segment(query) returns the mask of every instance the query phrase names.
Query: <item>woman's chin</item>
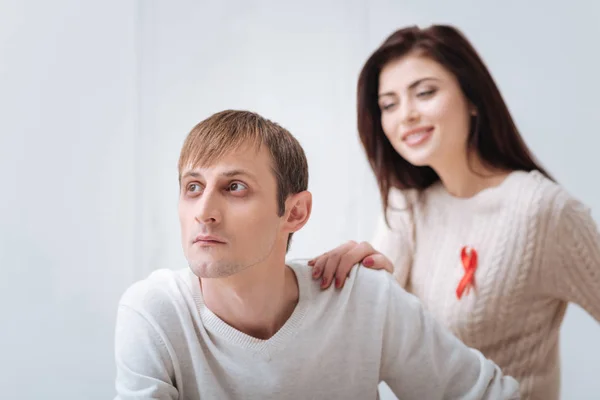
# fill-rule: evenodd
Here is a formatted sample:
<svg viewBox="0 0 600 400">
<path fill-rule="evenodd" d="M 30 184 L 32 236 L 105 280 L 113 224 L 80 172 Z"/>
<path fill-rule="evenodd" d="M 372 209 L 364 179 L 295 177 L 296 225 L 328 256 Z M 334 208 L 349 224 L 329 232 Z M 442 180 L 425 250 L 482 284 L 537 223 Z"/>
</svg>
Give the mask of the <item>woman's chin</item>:
<svg viewBox="0 0 600 400">
<path fill-rule="evenodd" d="M 406 154 L 408 155 L 402 157 L 414 166 L 421 167 L 426 167 L 431 165 L 431 158 L 429 154 Z"/>
</svg>

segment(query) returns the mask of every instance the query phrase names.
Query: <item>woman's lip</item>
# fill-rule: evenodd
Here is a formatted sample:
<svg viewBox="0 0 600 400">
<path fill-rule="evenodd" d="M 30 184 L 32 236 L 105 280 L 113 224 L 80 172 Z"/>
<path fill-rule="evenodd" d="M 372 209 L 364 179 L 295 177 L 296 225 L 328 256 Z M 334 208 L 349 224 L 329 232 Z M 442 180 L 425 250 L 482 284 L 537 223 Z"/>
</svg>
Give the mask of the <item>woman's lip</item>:
<svg viewBox="0 0 600 400">
<path fill-rule="evenodd" d="M 420 145 L 427 141 L 431 136 L 434 129 L 430 128 L 428 129 L 414 130 L 403 138 L 403 141 L 407 146 L 412 147 Z"/>
<path fill-rule="evenodd" d="M 433 126 L 429 126 L 427 127 L 421 127 L 412 129 L 403 133 L 401 137 L 403 139 L 401 140 L 406 140 L 407 137 L 414 134 L 423 132 L 424 131 L 431 131 L 435 128 Z"/>
</svg>

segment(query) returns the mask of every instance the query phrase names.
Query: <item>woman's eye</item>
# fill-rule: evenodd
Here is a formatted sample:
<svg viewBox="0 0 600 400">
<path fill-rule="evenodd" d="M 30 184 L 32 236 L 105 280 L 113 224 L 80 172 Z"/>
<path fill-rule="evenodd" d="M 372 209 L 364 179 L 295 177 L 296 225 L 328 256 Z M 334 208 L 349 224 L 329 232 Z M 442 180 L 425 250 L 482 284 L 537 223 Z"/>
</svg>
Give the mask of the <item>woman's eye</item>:
<svg viewBox="0 0 600 400">
<path fill-rule="evenodd" d="M 437 91 L 434 89 L 430 89 L 432 90 L 427 90 L 417 93 L 417 97 L 427 97 L 432 95 Z"/>
<path fill-rule="evenodd" d="M 392 108 L 395 104 L 396 103 L 390 103 L 386 104 L 383 104 L 380 106 L 382 110 L 388 110 Z"/>
</svg>

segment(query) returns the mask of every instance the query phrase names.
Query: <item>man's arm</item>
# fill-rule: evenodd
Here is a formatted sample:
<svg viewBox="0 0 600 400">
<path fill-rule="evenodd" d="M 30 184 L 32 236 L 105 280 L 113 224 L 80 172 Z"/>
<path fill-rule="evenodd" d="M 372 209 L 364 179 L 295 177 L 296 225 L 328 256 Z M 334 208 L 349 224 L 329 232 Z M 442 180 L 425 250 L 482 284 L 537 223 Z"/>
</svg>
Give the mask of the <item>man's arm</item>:
<svg viewBox="0 0 600 400">
<path fill-rule="evenodd" d="M 515 400 L 520 398 L 518 382 L 511 377 L 503 375 L 499 367 L 476 350 L 468 347 L 438 323 L 426 312 L 418 299 L 405 291 L 390 278 L 389 283 L 389 301 L 384 329 L 381 377 L 400 399 L 427 399 L 431 400 L 444 399 L 478 400 L 482 399 L 497 400 Z"/>
<path fill-rule="evenodd" d="M 120 305 L 118 311 L 115 338 L 115 353 L 117 374 L 116 379 L 116 387 L 117 395 L 114 400 L 175 400 L 179 398 L 178 390 L 174 386 L 171 378 L 173 374 L 173 367 L 166 343 L 162 340 L 157 327 L 153 326 L 150 320 L 137 311 L 125 305 Z"/>
</svg>

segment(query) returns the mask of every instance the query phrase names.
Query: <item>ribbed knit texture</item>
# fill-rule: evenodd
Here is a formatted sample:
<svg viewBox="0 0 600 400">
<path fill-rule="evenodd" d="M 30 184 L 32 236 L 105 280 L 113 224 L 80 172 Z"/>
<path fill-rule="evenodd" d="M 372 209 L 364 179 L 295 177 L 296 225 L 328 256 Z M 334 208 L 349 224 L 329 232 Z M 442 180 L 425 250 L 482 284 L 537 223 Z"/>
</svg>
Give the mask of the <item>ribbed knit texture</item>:
<svg viewBox="0 0 600 400">
<path fill-rule="evenodd" d="M 388 216 L 391 231 L 381 220 L 373 243 L 374 247 L 390 257 L 395 267 L 395 276 L 406 289 L 417 296 L 434 316 L 468 346 L 476 348 L 499 365 L 505 372 L 520 381 L 522 399 L 558 400 L 560 393 L 559 332 L 568 301 L 578 304 L 596 319 L 600 321 L 600 236 L 588 209 L 559 186 L 536 171 L 527 173 L 520 171 L 509 175 L 501 185 L 487 189 L 468 199 L 452 197 L 439 182 L 422 192 L 408 191 L 402 195 L 397 191 L 391 192 Z M 470 246 L 478 252 L 478 265 L 475 277 L 475 289 L 458 300 L 456 288 L 464 273 L 459 253 L 463 246 Z"/>
<path fill-rule="evenodd" d="M 159 400 L 348 399 L 377 399 L 379 382 L 384 381 L 399 398 L 405 400 L 518 400 L 518 384 L 478 351 L 468 348 L 424 311 L 421 302 L 397 285 L 390 273 L 364 268 L 353 268 L 343 289 L 321 289 L 305 262 L 289 261 L 289 265 L 296 274 L 299 290 L 298 304 L 282 328 L 271 338 L 263 340 L 252 337 L 228 325 L 211 311 L 204 302 L 199 280 L 188 268 L 177 270 L 160 269 L 129 287 L 120 300 L 115 333 L 116 400 Z"/>
</svg>

